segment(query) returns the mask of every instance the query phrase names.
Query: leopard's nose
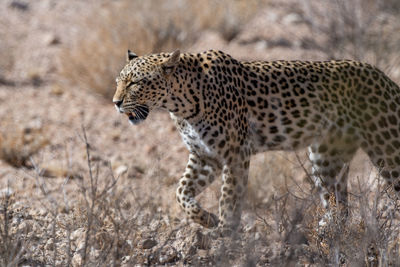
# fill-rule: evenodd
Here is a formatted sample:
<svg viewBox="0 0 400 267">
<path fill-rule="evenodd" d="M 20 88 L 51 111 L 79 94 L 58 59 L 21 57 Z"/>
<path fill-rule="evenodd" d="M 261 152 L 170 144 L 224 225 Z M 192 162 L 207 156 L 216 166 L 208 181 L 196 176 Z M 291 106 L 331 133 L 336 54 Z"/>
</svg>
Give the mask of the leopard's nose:
<svg viewBox="0 0 400 267">
<path fill-rule="evenodd" d="M 117 106 L 115 107 L 120 107 L 123 101 L 121 100 L 117 100 L 115 101 L 112 102 Z"/>
</svg>

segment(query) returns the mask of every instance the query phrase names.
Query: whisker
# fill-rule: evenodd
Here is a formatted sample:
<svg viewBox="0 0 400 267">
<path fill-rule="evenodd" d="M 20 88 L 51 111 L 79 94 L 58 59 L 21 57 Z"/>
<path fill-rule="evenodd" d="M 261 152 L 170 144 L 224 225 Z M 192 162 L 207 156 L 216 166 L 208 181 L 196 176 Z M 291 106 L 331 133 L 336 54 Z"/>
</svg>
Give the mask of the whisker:
<svg viewBox="0 0 400 267">
<path fill-rule="evenodd" d="M 148 112 L 148 108 L 145 106 L 139 106 L 137 109 L 141 116 L 144 118 L 147 116 Z"/>
<path fill-rule="evenodd" d="M 135 118 L 141 119 L 137 111 L 138 110 L 134 110 Z"/>
<path fill-rule="evenodd" d="M 135 110 L 138 117 L 142 119 L 143 118 L 144 118 L 142 111 L 139 109 L 137 109 Z"/>
</svg>

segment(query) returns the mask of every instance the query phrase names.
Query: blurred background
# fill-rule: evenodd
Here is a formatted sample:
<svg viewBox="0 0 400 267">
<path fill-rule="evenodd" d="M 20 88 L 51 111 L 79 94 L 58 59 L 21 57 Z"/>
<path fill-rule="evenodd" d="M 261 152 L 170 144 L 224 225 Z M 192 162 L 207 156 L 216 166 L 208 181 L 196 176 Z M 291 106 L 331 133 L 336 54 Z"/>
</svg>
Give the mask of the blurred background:
<svg viewBox="0 0 400 267">
<path fill-rule="evenodd" d="M 257 266 L 287 264 L 295 260 L 307 264 L 337 263 L 340 257 L 315 237 L 313 230 L 318 202 L 307 179 L 307 158 L 304 150 L 297 153 L 272 152 L 257 156 L 252 160 L 247 209 L 243 217 L 243 235 L 239 243 L 227 250 L 217 240 L 208 240 L 198 231 L 200 227 L 186 220 L 175 201 L 176 184 L 185 166 L 188 154 L 166 111 L 156 111 L 141 125 L 132 127 L 125 116 L 116 113 L 111 101 L 115 88 L 115 78 L 125 63 L 125 53 L 128 48 L 139 55 L 172 51 L 179 48 L 183 52 L 198 52 L 210 49 L 222 50 L 241 60 L 308 60 L 355 59 L 376 65 L 399 84 L 400 76 L 400 0 L 204 0 L 200 1 L 188 0 L 101 0 L 97 1 L 61 0 L 2 0 L 0 4 L 0 212 L 0 266 L 24 264 L 39 266 L 47 264 L 59 266 L 157 264 L 238 264 L 242 266 Z M 363 241 L 375 238 L 378 250 L 384 251 L 386 262 L 397 260 L 396 231 L 379 232 L 379 222 L 358 215 L 353 218 L 351 231 L 330 237 L 348 250 L 347 264 L 351 260 L 363 262 L 370 252 Z M 377 173 L 370 165 L 365 155 L 359 152 L 351 167 L 351 189 L 355 192 L 370 192 L 375 185 Z M 199 196 L 200 201 L 207 209 L 218 212 L 219 181 Z M 365 199 L 354 193 L 353 206 L 368 203 Z M 370 207 L 378 207 L 381 194 L 376 190 L 376 201 Z M 361 222 L 376 226 L 371 228 L 360 226 Z"/>
</svg>

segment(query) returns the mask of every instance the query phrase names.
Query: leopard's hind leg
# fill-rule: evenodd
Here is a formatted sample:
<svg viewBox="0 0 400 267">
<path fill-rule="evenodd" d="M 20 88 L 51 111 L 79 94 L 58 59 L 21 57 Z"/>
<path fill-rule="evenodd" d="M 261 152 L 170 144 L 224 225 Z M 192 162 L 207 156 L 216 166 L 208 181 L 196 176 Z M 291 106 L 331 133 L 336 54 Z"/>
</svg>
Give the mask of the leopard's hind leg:
<svg viewBox="0 0 400 267">
<path fill-rule="evenodd" d="M 348 213 L 348 206 L 347 181 L 349 168 L 349 164 L 359 146 L 359 138 L 352 127 L 332 127 L 328 135 L 319 142 L 317 142 L 309 146 L 309 155 L 312 165 L 312 179 L 313 179 L 320 196 L 323 206 L 327 209 L 329 209 L 329 198 L 333 192 L 336 199 L 336 203 L 341 205 L 344 209 L 345 213 Z"/>
</svg>

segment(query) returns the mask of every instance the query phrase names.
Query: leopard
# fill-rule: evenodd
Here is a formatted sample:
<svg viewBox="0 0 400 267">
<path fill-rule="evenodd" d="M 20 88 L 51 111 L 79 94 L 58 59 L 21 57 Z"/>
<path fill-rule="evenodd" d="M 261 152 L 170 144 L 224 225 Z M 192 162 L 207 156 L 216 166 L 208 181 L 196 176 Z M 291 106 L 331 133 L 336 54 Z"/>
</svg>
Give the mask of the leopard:
<svg viewBox="0 0 400 267">
<path fill-rule="evenodd" d="M 209 50 L 198 53 L 181 53 L 179 49 L 170 53 L 161 53 L 139 56 L 128 50 L 127 62 L 116 79 L 116 89 L 113 101 L 118 112 L 125 114 L 131 123 L 136 125 L 145 120 L 153 109 L 163 109 L 168 111 L 189 152 L 188 162 L 176 189 L 176 201 L 190 219 L 206 228 L 236 231 L 239 224 L 248 181 L 250 160 L 251 156 L 266 151 L 295 151 L 304 148 L 311 162 L 310 174 L 323 207 L 329 209 L 329 197 L 334 193 L 337 202 L 345 206 L 348 202 L 347 182 L 350 162 L 359 149 L 364 151 L 389 187 L 396 193 L 400 191 L 400 87 L 378 68 L 370 64 L 352 60 L 303 61 L 298 60 L 252 61 L 240 61 L 221 51 Z M 221 176 L 222 180 L 218 216 L 202 208 L 195 197 Z"/>
</svg>

